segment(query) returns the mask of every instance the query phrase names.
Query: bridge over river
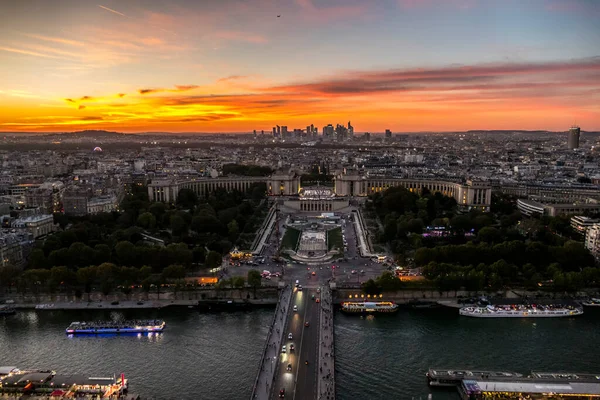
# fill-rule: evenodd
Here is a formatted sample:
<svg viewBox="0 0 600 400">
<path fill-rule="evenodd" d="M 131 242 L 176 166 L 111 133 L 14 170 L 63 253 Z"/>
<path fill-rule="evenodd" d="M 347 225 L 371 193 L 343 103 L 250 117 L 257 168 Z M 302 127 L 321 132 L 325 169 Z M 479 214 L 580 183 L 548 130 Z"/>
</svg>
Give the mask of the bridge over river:
<svg viewBox="0 0 600 400">
<path fill-rule="evenodd" d="M 316 285 L 299 290 L 298 288 L 287 285 L 281 292 L 274 318 L 268 334 L 251 399 L 278 399 L 282 398 L 293 399 L 316 399 L 331 400 L 335 399 L 333 313 L 331 289 L 329 287 Z"/>
</svg>

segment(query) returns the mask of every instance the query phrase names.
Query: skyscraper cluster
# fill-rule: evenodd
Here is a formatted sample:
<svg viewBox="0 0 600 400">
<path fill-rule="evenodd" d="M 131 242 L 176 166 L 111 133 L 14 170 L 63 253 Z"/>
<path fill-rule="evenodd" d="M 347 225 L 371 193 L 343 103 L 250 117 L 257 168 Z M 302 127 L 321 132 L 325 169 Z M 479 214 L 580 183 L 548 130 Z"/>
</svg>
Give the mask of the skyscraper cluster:
<svg viewBox="0 0 600 400">
<path fill-rule="evenodd" d="M 294 128 L 293 130 L 289 131 L 287 126 L 281 126 L 277 125 L 272 128 L 272 137 L 284 140 L 289 139 L 295 139 L 299 138 L 306 139 L 316 139 L 319 135 L 318 128 L 312 124 L 311 125 L 307 125 L 305 129 Z M 331 123 L 322 128 L 322 138 L 327 140 L 340 141 L 353 140 L 355 132 L 350 120 L 346 125 L 342 124 L 336 124 L 334 127 Z"/>
</svg>

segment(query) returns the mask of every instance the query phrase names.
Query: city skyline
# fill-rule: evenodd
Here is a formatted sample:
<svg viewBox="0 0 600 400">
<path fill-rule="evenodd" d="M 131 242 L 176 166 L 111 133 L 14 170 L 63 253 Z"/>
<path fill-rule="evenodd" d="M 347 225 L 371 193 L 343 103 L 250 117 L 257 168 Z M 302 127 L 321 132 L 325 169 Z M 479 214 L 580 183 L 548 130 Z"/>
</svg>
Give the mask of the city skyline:
<svg viewBox="0 0 600 400">
<path fill-rule="evenodd" d="M 24 0 L 5 7 L 0 30 L 0 131 L 53 132 L 99 129 L 123 132 L 250 132 L 254 129 L 269 132 L 276 124 L 303 129 L 307 123 L 319 126 L 351 120 L 357 132 L 455 131 L 485 129 L 512 129 L 565 131 L 575 122 L 587 131 L 600 130 L 600 58 L 596 43 L 600 42 L 600 31 L 595 24 L 600 13 L 600 4 L 592 1 L 536 0 L 523 5 L 516 1 L 497 2 L 470 0 L 392 0 L 380 2 L 299 0 L 283 2 L 264 0 L 253 2 L 217 1 L 194 2 L 182 0 L 166 4 L 156 1 L 62 1 L 58 5 L 39 0 Z"/>
</svg>

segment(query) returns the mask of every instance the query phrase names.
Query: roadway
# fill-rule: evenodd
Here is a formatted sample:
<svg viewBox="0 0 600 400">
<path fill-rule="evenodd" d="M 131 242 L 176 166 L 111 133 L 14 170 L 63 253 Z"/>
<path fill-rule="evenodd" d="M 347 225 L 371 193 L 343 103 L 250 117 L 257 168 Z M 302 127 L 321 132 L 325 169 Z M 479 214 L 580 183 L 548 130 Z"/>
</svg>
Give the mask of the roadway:
<svg viewBox="0 0 600 400">
<path fill-rule="evenodd" d="M 224 272 L 224 277 L 239 275 L 246 276 L 249 269 L 266 270 L 283 273 L 281 280 L 288 282 L 295 282 L 295 280 L 306 281 L 307 287 L 327 284 L 330 279 L 335 281 L 339 284 L 349 283 L 358 284 L 370 279 L 376 279 L 385 269 L 382 265 L 368 258 L 361 257 L 357 247 L 358 243 L 351 212 L 343 213 L 340 223 L 346 242 L 343 259 L 330 261 L 318 266 L 309 267 L 295 262 L 276 263 L 271 259 L 277 252 L 279 243 L 274 232 L 270 235 L 262 255 L 266 262 L 257 266 L 250 266 L 244 265 L 237 267 L 229 267 Z M 280 230 L 282 238 L 285 231 L 285 223 L 288 215 L 280 214 Z M 263 281 L 264 285 L 275 284 L 281 279 L 273 278 L 271 281 Z M 309 275 L 314 271 L 316 276 Z M 335 270 L 330 267 L 336 266 Z"/>
<path fill-rule="evenodd" d="M 320 320 L 320 308 L 317 302 L 311 299 L 313 294 L 317 299 L 319 295 L 316 290 L 306 289 L 299 291 L 295 288 L 288 316 L 283 344 L 286 344 L 286 353 L 281 352 L 278 358 L 278 364 L 276 374 L 272 388 L 271 398 L 280 399 L 280 390 L 285 388 L 285 399 L 316 399 L 319 334 Z M 290 345 L 294 345 L 295 350 L 290 352 Z M 298 308 L 297 312 L 292 311 L 295 304 Z M 292 333 L 292 340 L 288 339 L 288 333 Z M 291 364 L 291 371 L 287 371 L 287 365 Z M 305 328 L 305 322 L 309 322 L 309 326 Z M 304 364 L 308 359 L 308 365 Z"/>
</svg>

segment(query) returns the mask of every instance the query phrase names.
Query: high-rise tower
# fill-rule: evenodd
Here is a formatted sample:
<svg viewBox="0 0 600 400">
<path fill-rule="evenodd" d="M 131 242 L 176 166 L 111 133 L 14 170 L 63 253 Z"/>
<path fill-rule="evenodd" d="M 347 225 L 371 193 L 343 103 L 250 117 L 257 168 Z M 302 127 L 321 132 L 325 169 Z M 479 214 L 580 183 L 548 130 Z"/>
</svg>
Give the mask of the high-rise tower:
<svg viewBox="0 0 600 400">
<path fill-rule="evenodd" d="M 579 148 L 580 132 L 580 127 L 576 126 L 572 126 L 569 130 L 568 135 L 568 149 L 574 149 Z"/>
</svg>

